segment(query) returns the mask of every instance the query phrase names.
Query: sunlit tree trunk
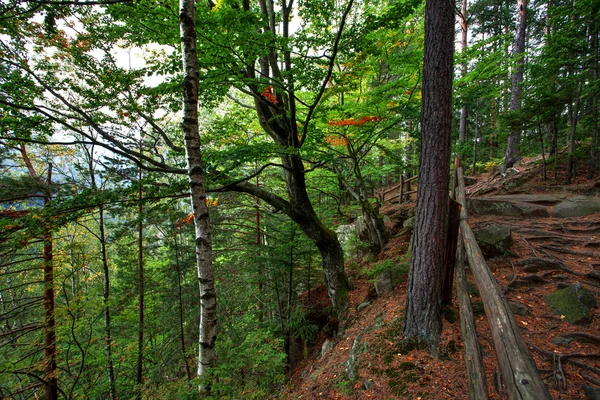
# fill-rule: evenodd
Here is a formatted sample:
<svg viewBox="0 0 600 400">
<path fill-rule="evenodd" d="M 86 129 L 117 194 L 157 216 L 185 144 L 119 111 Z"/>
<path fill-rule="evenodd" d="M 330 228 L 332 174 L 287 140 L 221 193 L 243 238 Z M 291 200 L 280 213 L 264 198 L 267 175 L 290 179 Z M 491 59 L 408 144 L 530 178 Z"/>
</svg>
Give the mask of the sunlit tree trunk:
<svg viewBox="0 0 600 400">
<path fill-rule="evenodd" d="M 513 45 L 513 57 L 517 57 L 512 77 L 512 84 L 510 106 L 510 112 L 514 112 L 521 109 L 521 94 L 522 90 L 521 86 L 524 76 L 524 57 L 525 41 L 527 22 L 527 0 L 517 0 L 517 30 L 515 39 Z M 510 131 L 503 169 L 505 170 L 512 167 L 520 157 L 520 146 L 521 124 L 514 122 L 510 124 Z"/>
<path fill-rule="evenodd" d="M 204 169 L 200 149 L 200 139 L 198 121 L 198 85 L 199 73 L 196 43 L 195 10 L 195 2 L 191 0 L 180 0 L 179 13 L 182 52 L 183 76 L 183 119 L 182 126 L 185 142 L 187 165 L 192 207 L 195 225 L 197 266 L 200 295 L 200 327 L 198 369 L 198 376 L 205 379 L 210 369 L 214 364 L 215 357 L 214 350 L 216 335 L 217 316 L 216 311 L 216 296 L 212 266 L 212 245 L 209 215 L 206 199 Z M 209 394 L 210 387 L 204 380 L 199 387 L 201 394 Z"/>
<path fill-rule="evenodd" d="M 453 3 L 445 0 L 427 0 L 425 13 L 425 39 L 421 126 L 421 159 L 417 200 L 417 210 L 412 251 L 411 269 L 409 275 L 405 313 L 404 337 L 409 340 L 417 340 L 428 344 L 435 353 L 441 332 L 441 296 L 447 236 L 449 167 L 451 125 L 452 109 L 451 111 L 454 38 L 454 10 Z"/>
</svg>

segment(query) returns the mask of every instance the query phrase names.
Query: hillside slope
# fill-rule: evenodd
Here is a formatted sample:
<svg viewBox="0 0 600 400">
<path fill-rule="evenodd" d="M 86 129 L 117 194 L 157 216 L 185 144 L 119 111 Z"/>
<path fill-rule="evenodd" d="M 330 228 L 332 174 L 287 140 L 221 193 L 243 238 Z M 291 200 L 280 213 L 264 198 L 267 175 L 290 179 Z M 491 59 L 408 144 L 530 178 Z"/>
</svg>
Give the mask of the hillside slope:
<svg viewBox="0 0 600 400">
<path fill-rule="evenodd" d="M 506 255 L 488 259 L 489 265 L 511 305 L 517 322 L 553 399 L 588 399 L 600 386 L 600 314 L 597 308 L 592 308 L 589 320 L 582 325 L 574 325 L 550 309 L 545 296 L 561 288 L 579 284 L 600 301 L 600 213 L 576 217 L 560 218 L 552 215 L 552 205 L 541 200 L 535 206 L 548 209 L 548 216 L 543 216 L 470 215 L 469 224 L 476 230 L 495 225 L 510 227 L 512 241 Z M 467 389 L 462 342 L 456 302 L 445 311 L 439 359 L 433 358 L 425 351 L 403 349 L 400 345 L 402 337 L 402 320 L 406 289 L 406 277 L 400 279 L 389 294 L 375 298 L 364 265 L 348 268 L 354 288 L 350 293 L 351 305 L 347 320 L 341 322 L 339 333 L 331 349 L 322 355 L 318 350 L 326 338 L 321 335 L 313 355 L 293 369 L 287 389 L 280 398 L 321 399 L 467 399 Z M 568 187 L 539 179 L 539 167 L 535 160 L 525 160 L 505 177 L 497 175 L 479 177 L 468 191 L 471 196 L 526 193 L 558 195 L 561 199 L 584 195 L 598 202 L 598 182 L 581 180 Z M 505 398 L 499 377 L 489 328 L 476 286 L 471 285 L 476 324 L 485 364 L 488 390 L 492 400 Z M 407 251 L 410 233 L 401 226 L 414 204 L 384 206 L 381 211 L 390 216 L 393 236 L 381 258 L 398 261 L 398 256 Z M 549 268 L 536 268 L 526 261 L 534 258 L 550 260 Z"/>
</svg>

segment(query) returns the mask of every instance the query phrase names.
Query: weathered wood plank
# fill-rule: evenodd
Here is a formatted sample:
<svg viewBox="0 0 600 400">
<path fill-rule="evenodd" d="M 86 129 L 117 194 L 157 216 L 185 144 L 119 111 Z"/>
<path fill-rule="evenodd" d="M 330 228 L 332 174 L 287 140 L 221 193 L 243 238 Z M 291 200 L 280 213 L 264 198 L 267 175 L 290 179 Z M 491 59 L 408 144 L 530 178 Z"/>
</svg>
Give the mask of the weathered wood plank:
<svg viewBox="0 0 600 400">
<path fill-rule="evenodd" d="M 472 308 L 467 287 L 467 282 L 465 270 L 466 266 L 465 261 L 466 256 L 460 232 L 458 239 L 460 244 L 457 249 L 456 260 L 456 289 L 459 306 L 459 311 L 462 334 L 464 346 L 464 358 L 467 372 L 469 400 L 488 400 L 488 396 L 486 380 L 480 348 L 477 337 Z"/>
</svg>

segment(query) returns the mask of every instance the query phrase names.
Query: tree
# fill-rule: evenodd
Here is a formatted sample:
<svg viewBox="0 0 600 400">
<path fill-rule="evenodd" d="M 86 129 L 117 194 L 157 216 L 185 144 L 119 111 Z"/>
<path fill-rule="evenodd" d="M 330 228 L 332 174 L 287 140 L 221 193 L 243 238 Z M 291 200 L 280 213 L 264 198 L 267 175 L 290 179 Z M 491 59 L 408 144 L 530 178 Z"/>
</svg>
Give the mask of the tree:
<svg viewBox="0 0 600 400">
<path fill-rule="evenodd" d="M 524 78 L 524 60 L 525 42 L 527 23 L 527 0 L 517 0 L 517 29 L 515 38 L 513 44 L 513 56 L 515 59 L 515 65 L 513 69 L 511 93 L 510 106 L 510 112 L 515 112 L 521 109 L 521 94 L 522 90 L 521 85 Z M 521 128 L 518 122 L 513 122 L 510 126 L 510 133 L 508 141 L 503 170 L 511 168 L 520 157 L 520 142 Z"/>
<path fill-rule="evenodd" d="M 451 110 L 454 42 L 454 8 L 452 2 L 444 0 L 427 0 L 425 11 L 425 45 L 423 71 L 421 129 L 421 162 L 419 170 L 419 184 L 417 198 L 417 209 L 405 311 L 404 337 L 409 340 L 415 340 L 427 343 L 435 354 L 441 331 L 441 295 L 448 215 L 448 195 L 451 122 L 452 110 Z"/>
<path fill-rule="evenodd" d="M 205 378 L 214 364 L 215 357 L 214 350 L 216 338 L 217 311 L 212 264 L 212 245 L 210 223 L 204 183 L 204 166 L 200 149 L 200 139 L 198 123 L 198 79 L 199 75 L 195 15 L 195 0 L 180 0 L 179 13 L 181 32 L 181 39 L 182 61 L 184 73 L 183 80 L 183 116 L 182 129 L 184 134 L 190 193 L 195 226 L 196 240 L 196 252 L 201 305 L 198 368 L 198 374 L 199 378 Z M 200 386 L 200 392 L 206 394 L 210 393 L 210 387 L 203 382 Z"/>
</svg>

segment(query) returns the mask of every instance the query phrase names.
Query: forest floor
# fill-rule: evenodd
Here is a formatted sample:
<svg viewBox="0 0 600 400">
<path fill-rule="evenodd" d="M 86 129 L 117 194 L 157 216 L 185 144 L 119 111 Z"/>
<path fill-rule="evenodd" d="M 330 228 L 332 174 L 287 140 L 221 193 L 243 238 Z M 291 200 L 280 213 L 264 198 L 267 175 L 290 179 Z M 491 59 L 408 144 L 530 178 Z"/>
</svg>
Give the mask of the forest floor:
<svg viewBox="0 0 600 400">
<path fill-rule="evenodd" d="M 469 216 L 469 223 L 475 229 L 493 224 L 510 225 L 512 232 L 511 255 L 489 259 L 488 263 L 509 302 L 520 304 L 524 314 L 514 316 L 553 399 L 587 399 L 583 385 L 600 388 L 600 315 L 598 308 L 592 310 L 592 322 L 587 325 L 572 325 L 559 315 L 553 314 L 546 304 L 545 296 L 561 287 L 579 282 L 600 300 L 600 245 L 600 212 L 585 217 L 569 218 L 523 218 L 500 216 Z M 444 312 L 443 329 L 438 357 L 433 357 L 425 350 L 402 351 L 398 345 L 402 338 L 402 327 L 406 290 L 406 276 L 388 294 L 372 300 L 372 284 L 363 273 L 369 264 L 364 261 L 350 264 L 347 269 L 352 282 L 348 318 L 340 323 L 340 330 L 331 350 L 321 356 L 321 346 L 326 338 L 321 332 L 308 358 L 291 369 L 289 385 L 279 398 L 313 399 L 468 399 L 468 393 L 457 301 Z M 486 174 L 477 177 L 467 191 L 467 196 L 518 193 L 599 196 L 600 180 L 577 179 L 572 185 L 565 186 L 559 173 L 555 180 L 550 170 L 547 181 L 541 180 L 539 160 L 526 159 L 508 176 Z M 475 314 L 476 326 L 484 360 L 488 390 L 491 399 L 506 399 L 499 376 L 489 327 L 476 287 L 473 283 L 471 296 Z M 380 258 L 395 260 L 408 249 L 410 233 L 402 228 L 402 221 L 414 212 L 414 202 L 384 206 L 381 211 L 390 217 L 392 237 Z M 541 257 L 561 261 L 565 267 L 560 270 L 525 272 L 518 262 L 531 257 Z M 348 380 L 346 367 L 354 346 L 356 355 L 356 375 Z M 327 304 L 326 294 L 322 291 L 314 294 L 312 302 Z M 357 307 L 368 298 L 371 304 L 357 311 Z"/>
</svg>

